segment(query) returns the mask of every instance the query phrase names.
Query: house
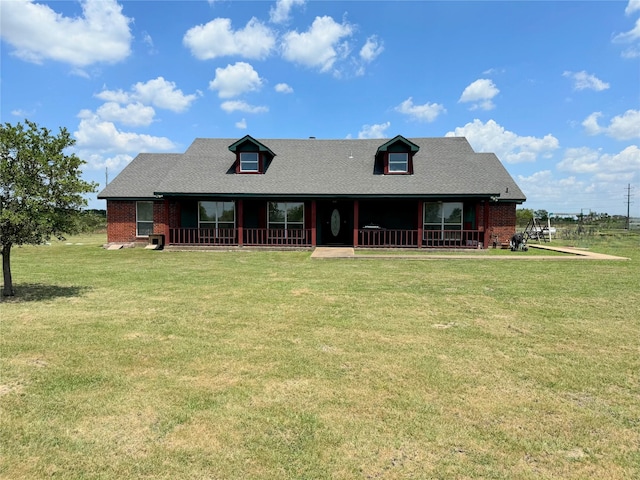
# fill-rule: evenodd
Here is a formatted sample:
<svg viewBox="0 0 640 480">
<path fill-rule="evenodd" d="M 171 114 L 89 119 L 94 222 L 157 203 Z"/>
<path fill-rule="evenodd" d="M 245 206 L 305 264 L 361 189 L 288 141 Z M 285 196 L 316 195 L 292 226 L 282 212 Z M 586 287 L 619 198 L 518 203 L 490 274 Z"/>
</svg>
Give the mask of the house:
<svg viewBox="0 0 640 480">
<path fill-rule="evenodd" d="M 435 138 L 349 139 L 340 140 L 306 139 L 255 139 L 248 135 L 240 139 L 197 138 L 183 154 L 139 154 L 97 197 L 107 201 L 108 242 L 147 242 L 149 235 L 161 235 L 167 245 L 200 246 L 274 246 L 301 247 L 344 245 L 357 247 L 480 248 L 508 241 L 515 231 L 516 205 L 525 201 L 525 196 L 494 153 L 476 153 L 464 137 Z"/>
</svg>

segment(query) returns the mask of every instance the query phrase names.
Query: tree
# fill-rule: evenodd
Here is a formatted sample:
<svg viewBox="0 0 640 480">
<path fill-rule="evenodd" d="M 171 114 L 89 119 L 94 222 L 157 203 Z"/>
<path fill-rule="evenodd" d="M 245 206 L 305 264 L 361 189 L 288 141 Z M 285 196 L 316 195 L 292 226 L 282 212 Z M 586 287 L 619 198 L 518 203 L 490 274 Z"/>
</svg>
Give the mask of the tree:
<svg viewBox="0 0 640 480">
<path fill-rule="evenodd" d="M 56 137 L 46 128 L 38 127 L 35 123 L 25 120 L 25 124 L 12 125 L 8 123 L 0 126 L 0 246 L 2 257 L 4 286 L 2 294 L 6 296 L 14 295 L 10 261 L 11 248 L 15 245 L 40 244 L 55 236 L 62 239 L 62 233 L 75 233 L 80 223 L 76 218 L 87 201 L 82 195 L 96 190 L 98 184 L 80 179 L 81 166 L 86 163 L 74 154 L 68 154 L 64 151 L 76 143 L 65 128 L 61 128 Z"/>
<path fill-rule="evenodd" d="M 545 221 L 548 219 L 549 215 L 548 211 L 543 209 L 539 209 L 541 210 L 535 210 L 534 213 L 535 218 L 536 218 L 541 221 Z"/>
<path fill-rule="evenodd" d="M 522 208 L 516 210 L 516 222 L 518 226 L 524 226 L 528 224 L 530 220 L 534 217 L 534 211 L 531 209 Z"/>
</svg>

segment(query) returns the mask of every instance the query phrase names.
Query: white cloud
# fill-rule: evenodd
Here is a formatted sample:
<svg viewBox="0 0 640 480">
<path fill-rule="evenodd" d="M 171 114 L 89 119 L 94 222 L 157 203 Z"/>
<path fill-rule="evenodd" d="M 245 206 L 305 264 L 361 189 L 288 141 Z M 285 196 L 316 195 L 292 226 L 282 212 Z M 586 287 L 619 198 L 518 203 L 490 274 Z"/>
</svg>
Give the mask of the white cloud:
<svg viewBox="0 0 640 480">
<path fill-rule="evenodd" d="M 115 178 L 110 173 L 119 171 L 127 165 L 134 157 L 127 154 L 118 154 L 114 156 L 108 157 L 99 154 L 79 151 L 78 153 L 81 158 L 86 161 L 89 169 L 101 170 L 108 169 L 110 179 Z"/>
<path fill-rule="evenodd" d="M 216 68 L 216 74 L 214 79 L 209 84 L 210 90 L 217 90 L 219 98 L 231 98 L 246 92 L 259 90 L 262 85 L 262 80 L 250 64 L 243 62 L 238 62 L 233 65 L 228 65 L 224 68 Z"/>
<path fill-rule="evenodd" d="M 262 59 L 268 57 L 275 45 L 275 36 L 274 32 L 254 17 L 247 24 L 244 29 L 233 31 L 231 27 L 231 20 L 227 18 L 217 18 L 204 25 L 196 26 L 187 31 L 183 39 L 184 45 L 190 49 L 192 55 L 201 60 L 213 59 L 218 57 L 235 55 L 253 59 Z"/>
<path fill-rule="evenodd" d="M 336 22 L 329 16 L 317 17 L 307 32 L 299 33 L 295 31 L 288 32 L 283 36 L 282 55 L 287 60 L 313 68 L 317 68 L 322 72 L 327 72 L 331 70 L 337 60 L 345 58 L 349 52 L 348 43 L 341 41 L 346 37 L 352 36 L 353 27 L 345 22 L 340 24 Z"/>
<path fill-rule="evenodd" d="M 358 136 L 359 139 L 368 139 L 385 138 L 387 137 L 386 130 L 390 127 L 391 123 L 390 122 L 386 122 L 382 124 L 363 125 L 361 130 L 359 131 Z"/>
<path fill-rule="evenodd" d="M 289 94 L 294 92 L 292 91 L 294 91 L 292 87 L 285 83 L 277 83 L 274 88 L 276 92 L 280 93 Z"/>
<path fill-rule="evenodd" d="M 453 132 L 449 132 L 444 136 L 465 136 L 476 152 L 494 152 L 502 162 L 510 163 L 535 162 L 539 156 L 548 157 L 559 147 L 559 142 L 551 133 L 542 138 L 530 136 L 520 136 L 502 127 L 493 120 L 483 123 L 476 118 L 473 122 L 457 128 Z"/>
<path fill-rule="evenodd" d="M 488 110 L 495 108 L 492 100 L 500 91 L 490 79 L 478 79 L 465 88 L 458 102 L 461 103 L 472 103 L 471 110 L 479 109 Z"/>
<path fill-rule="evenodd" d="M 637 18 L 634 27 L 629 31 L 615 35 L 612 39 L 613 43 L 626 44 L 630 44 L 626 49 L 621 52 L 622 58 L 629 59 L 633 59 L 640 58 L 640 18 Z M 628 16 L 636 12 L 640 11 L 640 0 L 630 0 L 625 9 L 625 14 Z"/>
<path fill-rule="evenodd" d="M 567 149 L 563 159 L 558 165 L 559 170 L 578 174 L 583 173 L 587 173 L 603 175 L 640 172 L 640 148 L 636 145 L 632 145 L 627 147 L 619 153 L 615 154 L 603 154 L 599 151 L 591 149 L 586 147 Z"/>
<path fill-rule="evenodd" d="M 101 119 L 116 122 L 130 126 L 146 126 L 152 123 L 155 115 L 155 110 L 151 106 L 146 106 L 139 102 L 129 104 L 124 107 L 114 102 L 107 102 L 98 108 L 96 112 Z"/>
<path fill-rule="evenodd" d="M 264 113 L 268 111 L 268 107 L 264 106 L 254 106 L 247 103 L 243 101 L 226 101 L 221 104 L 221 108 L 228 113 L 231 113 L 235 111 L 240 111 L 242 112 L 255 114 L 260 113 Z"/>
<path fill-rule="evenodd" d="M 563 74 L 564 77 L 572 78 L 574 81 L 574 90 L 583 90 L 588 89 L 598 91 L 602 91 L 610 88 L 609 83 L 604 82 L 593 75 L 589 74 L 584 70 L 579 72 L 575 72 L 565 71 Z"/>
<path fill-rule="evenodd" d="M 94 96 L 98 98 L 107 102 L 113 102 L 122 104 L 131 102 L 135 100 L 130 93 L 125 92 L 120 89 L 116 90 L 104 90 Z"/>
<path fill-rule="evenodd" d="M 627 32 L 621 33 L 613 37 L 613 41 L 619 43 L 625 43 L 640 39 L 640 18 L 638 18 L 635 24 L 632 29 Z"/>
<path fill-rule="evenodd" d="M 591 135 L 604 134 L 617 140 L 627 140 L 636 138 L 640 138 L 640 110 L 627 110 L 624 114 L 615 116 L 608 127 L 599 126 L 598 119 L 602 116 L 602 112 L 595 112 L 588 116 L 582 123 L 587 134 Z"/>
<path fill-rule="evenodd" d="M 441 104 L 431 103 L 432 104 L 426 103 L 422 105 L 414 105 L 412 97 L 409 98 L 396 107 L 395 110 L 410 117 L 415 120 L 430 122 L 434 121 L 441 113 L 446 113 L 446 109 Z"/>
<path fill-rule="evenodd" d="M 610 154 L 584 147 L 567 149 L 561 162 L 557 165 L 558 171 L 565 172 L 571 176 L 556 179 L 550 170 L 539 171 L 529 176 L 518 176 L 517 181 L 527 197 L 527 204 L 538 205 L 534 208 L 547 208 L 551 203 L 558 212 L 577 213 L 586 208 L 599 212 L 620 213 L 623 195 L 628 184 L 637 180 L 640 169 L 640 148 L 636 145 L 630 145 L 618 153 Z"/>
<path fill-rule="evenodd" d="M 81 119 L 78 130 L 73 133 L 77 141 L 76 145 L 80 149 L 87 149 L 99 152 L 120 152 L 165 151 L 176 147 L 167 137 L 158 137 L 130 132 L 123 132 L 118 130 L 112 122 L 103 121 L 98 115 L 86 110 L 82 110 L 79 115 Z"/>
<path fill-rule="evenodd" d="M 185 95 L 181 90 L 177 88 L 175 83 L 165 80 L 162 76 L 145 82 L 139 82 L 132 86 L 131 92 L 104 90 L 96 95 L 96 97 L 109 102 L 116 102 L 122 104 L 133 102 L 140 102 L 146 104 L 151 104 L 159 108 L 167 109 L 178 113 L 187 110 L 200 93 Z"/>
<path fill-rule="evenodd" d="M 138 82 L 133 86 L 134 98 L 145 103 L 150 103 L 159 108 L 167 109 L 176 112 L 182 112 L 189 108 L 191 104 L 199 95 L 193 94 L 185 95 L 181 90 L 176 88 L 175 82 L 166 81 L 162 76 L 144 83 Z"/>
<path fill-rule="evenodd" d="M 384 49 L 383 42 L 379 40 L 376 36 L 370 36 L 367 40 L 365 44 L 361 49 L 359 55 L 362 60 L 368 63 L 372 62 L 376 58 L 382 53 Z"/>
<path fill-rule="evenodd" d="M 484 76 L 485 75 L 500 75 L 505 73 L 506 69 L 502 67 L 498 68 L 492 67 L 482 72 Z"/>
<path fill-rule="evenodd" d="M 634 26 L 630 31 L 618 34 L 613 38 L 613 42 L 618 43 L 629 43 L 634 41 L 640 39 L 640 18 L 638 18 Z"/>
<path fill-rule="evenodd" d="M 235 126 L 239 129 L 246 129 L 247 127 L 247 123 L 245 119 L 243 118 L 242 120 L 235 123 Z"/>
<path fill-rule="evenodd" d="M 530 205 L 541 208 L 548 208 L 547 206 L 551 204 L 558 208 L 557 212 L 575 213 L 579 213 L 581 208 L 587 206 L 586 198 L 590 198 L 593 191 L 594 185 L 585 181 L 572 176 L 561 178 L 555 178 L 550 170 L 543 170 L 528 176 L 517 175 L 517 183 L 527 197 L 527 202 L 526 206 Z"/>
<path fill-rule="evenodd" d="M 143 32 L 142 37 L 142 39 L 143 43 L 144 43 L 150 47 L 153 47 L 154 45 L 152 37 L 146 32 Z"/>
<path fill-rule="evenodd" d="M 635 12 L 640 10 L 640 0 L 629 0 L 629 1 L 626 8 L 625 9 L 625 13 L 626 15 L 630 15 Z"/>
<path fill-rule="evenodd" d="M 123 60 L 129 56 L 132 37 L 129 27 L 130 19 L 122 14 L 122 7 L 114 0 L 86 0 L 81 3 L 83 12 L 81 17 L 69 18 L 57 13 L 48 6 L 25 0 L 2 1 L 2 13 L 0 17 L 0 30 L 2 38 L 14 48 L 13 54 L 24 60 L 38 64 L 46 60 L 52 60 L 67 63 L 77 67 L 83 67 L 96 63 L 115 63 Z"/>
<path fill-rule="evenodd" d="M 633 47 L 633 46 L 624 50 L 621 54 L 622 57 L 626 59 L 631 59 L 640 58 L 640 47 Z"/>
<path fill-rule="evenodd" d="M 589 135 L 596 135 L 602 133 L 603 129 L 598 123 L 598 118 L 602 116 L 602 112 L 594 112 L 587 117 L 582 123 L 582 125 L 585 129 L 586 133 Z"/>
<path fill-rule="evenodd" d="M 158 51 L 155 47 L 154 44 L 153 39 L 149 33 L 147 32 L 142 32 L 142 43 L 147 46 L 147 50 L 149 54 L 154 55 L 158 53 Z"/>
<path fill-rule="evenodd" d="M 565 150 L 564 158 L 557 166 L 558 170 L 574 173 L 595 173 L 598 169 L 598 163 L 600 156 L 599 152 L 587 147 L 581 147 L 579 148 L 569 148 Z"/>
<path fill-rule="evenodd" d="M 281 24 L 288 22 L 290 19 L 290 14 L 292 7 L 297 5 L 300 6 L 305 4 L 305 0 L 277 0 L 276 5 L 271 7 L 270 12 L 270 20 L 272 23 Z"/>
<path fill-rule="evenodd" d="M 12 115 L 17 117 L 26 118 L 30 117 L 34 115 L 35 111 L 28 111 L 21 109 L 15 109 L 10 112 L 11 114 Z"/>
</svg>

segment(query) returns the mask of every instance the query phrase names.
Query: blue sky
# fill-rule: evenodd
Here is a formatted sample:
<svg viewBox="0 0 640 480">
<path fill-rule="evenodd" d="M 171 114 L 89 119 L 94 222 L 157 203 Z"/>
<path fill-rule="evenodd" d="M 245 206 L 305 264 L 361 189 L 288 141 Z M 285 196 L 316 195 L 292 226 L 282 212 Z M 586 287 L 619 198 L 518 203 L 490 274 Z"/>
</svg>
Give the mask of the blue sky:
<svg viewBox="0 0 640 480">
<path fill-rule="evenodd" d="M 106 169 L 111 180 L 140 152 L 183 152 L 196 137 L 261 138 L 362 138 L 466 136 L 476 151 L 495 152 L 529 198 L 523 207 L 569 213 L 587 211 L 626 214 L 627 184 L 632 184 L 632 216 L 640 214 L 640 1 L 473 1 L 469 2 L 393 1 L 127 1 L 105 0 L 59 1 L 2 0 L 0 4 L 1 60 L 0 121 L 14 124 L 28 119 L 54 131 L 64 125 L 77 141 L 73 151 L 86 161 L 83 176 L 104 186 Z M 90 199 L 90 208 L 106 208 L 94 195 Z"/>
</svg>

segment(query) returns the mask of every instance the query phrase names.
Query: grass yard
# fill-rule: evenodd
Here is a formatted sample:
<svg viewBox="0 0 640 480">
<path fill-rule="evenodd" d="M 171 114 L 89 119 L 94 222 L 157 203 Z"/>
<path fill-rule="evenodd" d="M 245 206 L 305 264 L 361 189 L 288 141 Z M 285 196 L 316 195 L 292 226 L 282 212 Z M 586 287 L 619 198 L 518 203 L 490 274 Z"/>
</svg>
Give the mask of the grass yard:
<svg viewBox="0 0 640 480">
<path fill-rule="evenodd" d="M 12 252 L 14 283 L 19 296 L 0 302 L 0 477 L 10 479 L 242 479 L 490 479 L 640 479 L 640 237 L 617 235 L 574 245 L 632 258 L 628 261 L 501 262 L 478 260 L 413 261 L 400 259 L 312 260 L 309 252 L 163 252 L 141 249 L 103 250 L 103 236 L 78 237 L 48 246 L 15 248 Z"/>
</svg>

